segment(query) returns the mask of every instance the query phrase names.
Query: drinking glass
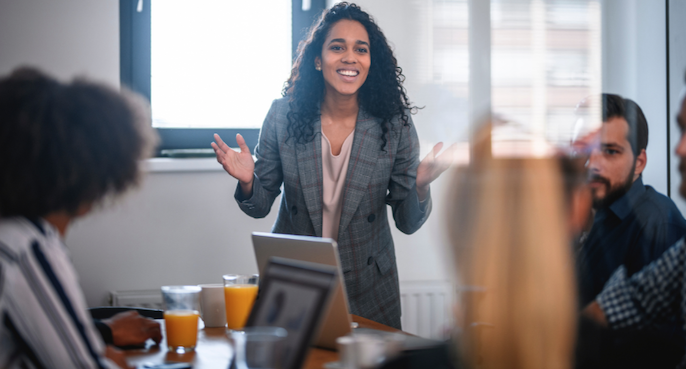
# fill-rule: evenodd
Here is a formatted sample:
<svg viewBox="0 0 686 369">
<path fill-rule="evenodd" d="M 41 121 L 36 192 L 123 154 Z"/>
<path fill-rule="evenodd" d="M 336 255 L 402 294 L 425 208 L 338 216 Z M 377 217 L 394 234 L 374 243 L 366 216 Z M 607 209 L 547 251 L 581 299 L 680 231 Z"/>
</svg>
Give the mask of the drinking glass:
<svg viewBox="0 0 686 369">
<path fill-rule="evenodd" d="M 199 296 L 201 289 L 199 286 L 162 286 L 162 292 L 164 307 L 164 314 L 166 339 L 169 350 L 181 353 L 194 350 L 197 343 L 198 331 L 199 305 Z"/>
<path fill-rule="evenodd" d="M 235 330 L 231 332 L 231 337 L 234 343 L 236 369 L 261 369 L 265 368 L 274 369 L 280 369 L 284 368 L 285 355 L 284 344 L 288 333 L 285 329 L 277 327 L 248 327 L 241 330 Z"/>
<path fill-rule="evenodd" d="M 256 274 L 250 275 L 228 274 L 223 276 L 224 284 L 224 290 L 225 304 L 227 327 L 232 330 L 237 330 L 243 328 L 248 318 L 258 291 L 259 276 Z"/>
</svg>

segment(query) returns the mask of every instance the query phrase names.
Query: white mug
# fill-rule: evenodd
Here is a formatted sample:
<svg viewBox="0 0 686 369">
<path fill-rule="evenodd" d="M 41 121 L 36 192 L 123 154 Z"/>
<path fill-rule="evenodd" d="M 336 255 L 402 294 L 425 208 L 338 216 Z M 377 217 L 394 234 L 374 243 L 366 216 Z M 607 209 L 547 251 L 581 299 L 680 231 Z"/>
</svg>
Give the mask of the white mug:
<svg viewBox="0 0 686 369">
<path fill-rule="evenodd" d="M 223 284 L 201 284 L 200 300 L 201 310 L 201 317 L 206 327 L 224 327 L 226 324 L 226 318 L 224 294 L 224 288 Z"/>
</svg>

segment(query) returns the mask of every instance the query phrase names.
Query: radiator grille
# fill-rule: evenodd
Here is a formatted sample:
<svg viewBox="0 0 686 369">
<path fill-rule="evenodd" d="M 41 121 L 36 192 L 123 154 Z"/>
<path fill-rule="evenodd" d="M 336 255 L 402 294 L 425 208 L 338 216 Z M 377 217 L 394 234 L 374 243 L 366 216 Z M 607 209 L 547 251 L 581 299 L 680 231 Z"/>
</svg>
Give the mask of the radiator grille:
<svg viewBox="0 0 686 369">
<path fill-rule="evenodd" d="M 414 281 L 410 282 L 401 282 L 400 286 L 402 313 L 401 321 L 403 330 L 421 337 L 440 339 L 444 339 L 448 337 L 449 331 L 453 324 L 452 308 L 453 302 L 453 297 L 452 288 L 450 282 L 444 281 Z"/>
</svg>

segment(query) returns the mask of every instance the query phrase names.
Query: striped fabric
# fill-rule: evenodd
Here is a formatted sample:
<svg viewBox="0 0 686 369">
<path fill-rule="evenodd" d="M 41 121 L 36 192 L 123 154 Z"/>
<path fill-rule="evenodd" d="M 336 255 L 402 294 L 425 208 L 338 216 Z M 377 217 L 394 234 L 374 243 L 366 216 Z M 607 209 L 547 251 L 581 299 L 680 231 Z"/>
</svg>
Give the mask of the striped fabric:
<svg viewBox="0 0 686 369">
<path fill-rule="evenodd" d="M 105 347 L 92 322 L 74 270 L 57 230 L 43 220 L 30 221 L 24 218 L 0 218 L 0 368 L 118 368 L 115 364 L 102 357 Z"/>
</svg>

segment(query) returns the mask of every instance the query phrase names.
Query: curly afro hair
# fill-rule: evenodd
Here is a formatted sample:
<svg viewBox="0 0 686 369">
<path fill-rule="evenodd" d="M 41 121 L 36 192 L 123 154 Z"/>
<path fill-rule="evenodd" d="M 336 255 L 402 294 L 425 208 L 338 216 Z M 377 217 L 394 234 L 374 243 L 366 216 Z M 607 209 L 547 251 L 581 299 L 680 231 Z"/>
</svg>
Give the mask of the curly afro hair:
<svg viewBox="0 0 686 369">
<path fill-rule="evenodd" d="M 150 154 L 157 139 L 151 127 L 147 105 L 131 93 L 120 93 L 105 86 L 82 80 L 76 80 L 68 84 L 62 83 L 33 68 L 21 68 L 0 80 L 0 215 L 4 217 L 14 216 L 41 217 L 60 210 L 75 215 L 79 207 L 96 203 L 110 194 L 120 194 L 140 179 L 139 162 Z"/>
</svg>

